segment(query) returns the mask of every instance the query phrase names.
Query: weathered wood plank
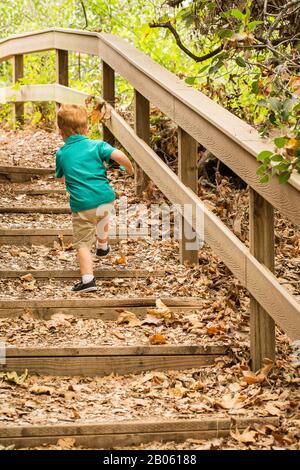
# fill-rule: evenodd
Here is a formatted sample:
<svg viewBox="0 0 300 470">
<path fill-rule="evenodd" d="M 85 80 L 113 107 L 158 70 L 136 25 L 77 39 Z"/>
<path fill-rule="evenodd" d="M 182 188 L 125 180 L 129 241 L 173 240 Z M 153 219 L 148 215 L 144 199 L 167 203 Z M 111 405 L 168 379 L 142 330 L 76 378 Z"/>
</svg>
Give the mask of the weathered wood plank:
<svg viewBox="0 0 300 470">
<path fill-rule="evenodd" d="M 0 366 L 0 371 L 15 371 L 18 373 L 24 372 L 27 368 L 31 374 L 38 374 L 64 376 L 104 376 L 113 373 L 122 375 L 133 373 L 139 373 L 150 370 L 176 370 L 206 366 L 214 364 L 215 360 L 220 355 L 196 355 L 185 355 L 133 356 L 79 356 L 74 359 L 74 357 L 28 357 L 7 358 L 5 364 Z"/>
<path fill-rule="evenodd" d="M 95 435 L 138 433 L 136 434 L 167 432 L 172 432 L 175 428 L 178 433 L 182 432 L 207 431 L 230 430 L 234 424 L 238 429 L 242 429 L 256 425 L 264 425 L 269 424 L 275 426 L 279 424 L 279 418 L 275 417 L 239 417 L 235 416 L 232 419 L 219 416 L 206 416 L 197 419 L 193 418 L 185 419 L 167 419 L 163 420 L 157 419 L 152 419 L 130 420 L 114 422 L 97 422 L 92 424 L 80 423 L 72 423 L 57 425 L 27 425 L 23 426 L 7 425 L 1 426 L 1 437 L 6 438 L 10 437 L 14 438 L 21 437 L 44 437 L 49 436 L 58 438 L 62 436 Z"/>
<path fill-rule="evenodd" d="M 0 270 L 0 278 L 7 278 L 14 279 L 19 278 L 29 273 L 33 275 L 35 279 L 47 279 L 51 278 L 56 279 L 73 279 L 80 276 L 80 271 L 78 270 L 7 270 Z M 107 269 L 95 269 L 94 274 L 96 278 L 146 278 L 151 276 L 156 277 L 162 277 L 166 274 L 164 270 L 157 270 L 149 271 L 145 269 Z"/>
<path fill-rule="evenodd" d="M 115 72 L 106 62 L 102 61 L 102 89 L 103 99 L 113 107 L 115 106 Z M 115 137 L 105 125 L 103 122 L 103 140 L 110 144 L 110 145 L 115 146 Z"/>
<path fill-rule="evenodd" d="M 66 244 L 72 241 L 72 230 L 70 229 L 61 230 L 57 228 L 58 229 L 0 229 L 0 245 L 15 245 L 19 246 L 22 245 L 26 246 L 35 245 L 41 245 L 52 246 L 54 241 L 59 241 L 60 235 L 63 235 L 63 240 Z M 125 238 L 128 240 L 138 240 L 146 238 L 150 235 L 145 231 L 136 236 L 132 235 Z M 110 244 L 115 244 L 126 237 L 115 236 L 115 234 L 110 234 Z"/>
<path fill-rule="evenodd" d="M 178 131 L 178 175 L 181 182 L 197 194 L 198 192 L 198 171 L 197 167 L 198 151 L 197 153 L 198 143 L 182 129 L 179 126 Z M 198 249 L 189 249 L 189 243 L 197 241 L 192 236 L 192 228 L 183 217 L 181 217 L 180 226 L 180 231 L 179 254 L 181 263 L 188 262 L 194 264 L 198 264 Z"/>
<path fill-rule="evenodd" d="M 136 134 L 148 144 L 150 143 L 150 104 L 148 100 L 136 90 L 134 90 L 134 127 Z M 145 191 L 149 181 L 148 177 L 141 167 L 135 163 L 135 189 L 137 197 L 142 197 L 144 191 Z"/>
<path fill-rule="evenodd" d="M 9 166 L 5 166 L 1 165 L 0 168 L 0 174 L 10 174 L 17 173 L 28 174 L 33 176 L 37 176 L 42 175 L 40 176 L 54 175 L 54 168 L 41 168 L 29 167 Z"/>
<path fill-rule="evenodd" d="M 71 210 L 69 207 L 43 206 L 30 206 L 32 207 L 26 206 L 16 206 L 18 207 L 10 206 L 0 206 L 0 213 L 26 213 L 33 214 L 37 213 L 50 214 L 71 214 Z"/>
<path fill-rule="evenodd" d="M 24 58 L 22 54 L 18 54 L 13 57 L 13 83 L 15 84 L 21 79 L 24 77 Z M 15 125 L 18 126 L 22 126 L 24 123 L 24 103 L 22 102 L 15 102 L 14 105 L 14 115 Z"/>
<path fill-rule="evenodd" d="M 64 50 L 58 50 L 57 48 L 56 53 L 56 75 L 57 75 L 56 79 L 57 83 L 67 87 L 69 86 L 68 64 L 68 51 Z"/>
<path fill-rule="evenodd" d="M 250 205 L 249 209 L 250 229 L 250 250 L 257 260 L 262 263 L 272 272 L 274 272 L 274 211 L 272 206 L 250 187 Z M 275 361 L 275 323 L 273 319 L 260 305 L 252 296 L 250 302 L 250 338 L 251 360 L 252 368 L 255 372 L 262 367 L 264 358 L 268 358 Z"/>
<path fill-rule="evenodd" d="M 5 299 L 7 300 L 0 299 L 0 308 L 3 309 L 34 308 L 93 308 L 108 307 L 112 308 L 141 307 L 150 307 L 155 305 L 156 301 L 156 297 L 148 297 L 132 298 L 128 297 L 124 298 L 110 298 L 108 299 L 101 297 L 97 299 L 85 298 L 55 299 L 37 300 L 19 300 Z M 167 306 L 174 307 L 192 307 L 196 308 L 202 306 L 204 302 L 200 299 L 191 297 L 166 297 L 162 296 L 161 299 Z"/>
<path fill-rule="evenodd" d="M 15 195 L 16 194 L 35 195 L 53 195 L 58 194 L 63 195 L 67 195 L 67 193 L 65 189 L 45 189 L 39 188 L 33 189 L 25 188 L 23 189 L 18 189 L 14 190 Z"/>
<path fill-rule="evenodd" d="M 25 348 L 21 348 L 13 346 L 6 348 L 6 357 L 10 358 L 29 357 L 27 358 L 54 357 L 64 357 L 68 358 L 73 357 L 77 357 L 126 356 L 155 356 L 163 355 L 167 356 L 194 355 L 226 354 L 228 351 L 228 347 L 221 345 L 209 345 L 205 346 L 192 344 L 190 345 L 164 345 L 156 346 L 157 345 L 124 346 L 80 347 L 47 347 L 39 348 L 35 347 Z"/>
<path fill-rule="evenodd" d="M 115 321 L 119 316 L 120 307 L 96 307 L 94 306 L 85 308 L 83 307 L 46 307 L 38 307 L 34 306 L 29 308 L 16 308 L 10 309 L 4 308 L 0 308 L 0 318 L 17 318 L 22 316 L 27 311 L 35 318 L 45 320 L 51 319 L 52 315 L 59 313 L 59 314 L 70 315 L 77 319 L 79 318 L 86 319 L 100 319 L 104 321 L 107 320 Z M 169 307 L 173 313 L 188 314 L 195 312 L 201 313 L 201 306 L 191 307 Z M 128 307 L 123 308 L 129 310 L 142 320 L 147 312 L 147 306 L 142 307 L 132 306 Z"/>
</svg>

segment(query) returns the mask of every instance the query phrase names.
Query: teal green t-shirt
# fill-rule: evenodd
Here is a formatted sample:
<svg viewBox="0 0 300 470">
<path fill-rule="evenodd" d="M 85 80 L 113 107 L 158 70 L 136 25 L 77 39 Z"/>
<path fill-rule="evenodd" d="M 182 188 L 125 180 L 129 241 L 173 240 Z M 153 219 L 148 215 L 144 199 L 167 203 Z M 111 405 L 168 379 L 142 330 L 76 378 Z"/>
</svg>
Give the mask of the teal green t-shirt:
<svg viewBox="0 0 300 470">
<path fill-rule="evenodd" d="M 55 176 L 58 178 L 65 177 L 66 188 L 70 196 L 70 205 L 72 212 L 78 212 L 94 208 L 100 205 L 114 201 L 116 197 L 115 192 L 109 183 L 104 162 L 109 163 L 111 154 L 115 149 L 106 142 L 99 140 L 92 140 L 82 135 L 72 135 L 67 138 L 64 146 L 60 148 L 56 154 L 56 167 Z"/>
</svg>

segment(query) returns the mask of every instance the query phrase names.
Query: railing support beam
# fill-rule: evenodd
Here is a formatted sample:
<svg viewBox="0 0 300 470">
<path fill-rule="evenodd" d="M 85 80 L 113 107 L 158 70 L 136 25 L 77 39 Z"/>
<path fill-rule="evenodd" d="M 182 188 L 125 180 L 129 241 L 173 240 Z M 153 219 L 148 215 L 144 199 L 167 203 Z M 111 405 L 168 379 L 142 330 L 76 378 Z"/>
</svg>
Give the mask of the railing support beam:
<svg viewBox="0 0 300 470">
<path fill-rule="evenodd" d="M 274 272 L 274 210 L 272 205 L 270 204 L 254 190 L 250 187 L 250 252 L 256 257 L 258 261 L 264 264 L 270 271 Z M 262 367 L 264 357 L 275 361 L 275 322 L 253 297 L 250 297 L 250 338 L 251 360 L 252 369 L 256 371 Z"/>
<path fill-rule="evenodd" d="M 134 90 L 135 116 L 134 125 L 136 134 L 148 144 L 150 143 L 150 104 L 148 100 L 136 90 Z M 146 189 L 149 181 L 149 179 L 145 172 L 135 163 L 135 188 L 137 196 L 141 196 Z"/>
<path fill-rule="evenodd" d="M 56 50 L 56 82 L 61 85 L 65 86 L 69 86 L 69 75 L 68 70 L 69 72 L 68 63 L 68 51 L 62 50 Z M 56 110 L 58 111 L 60 104 L 61 103 L 56 103 Z"/>
<path fill-rule="evenodd" d="M 197 154 L 198 144 L 186 131 L 179 127 L 178 130 L 178 175 L 183 184 L 184 184 L 191 189 L 197 194 L 198 188 L 198 177 L 197 162 L 198 152 Z M 190 237 L 192 233 L 192 228 L 182 216 L 180 223 L 180 232 L 179 251 L 180 261 L 182 264 L 186 262 L 194 264 L 198 264 L 198 250 L 187 249 L 187 244 L 196 240 L 191 240 Z"/>
<path fill-rule="evenodd" d="M 18 54 L 13 57 L 13 82 L 14 84 L 18 82 L 18 80 L 24 77 L 24 58 L 23 54 Z M 22 102 L 15 102 L 14 105 L 14 118 L 15 126 L 21 127 L 24 123 L 24 103 Z"/>
<path fill-rule="evenodd" d="M 113 107 L 115 106 L 115 72 L 106 62 L 102 61 L 102 87 L 103 99 L 107 102 Z M 113 146 L 115 145 L 115 140 L 114 136 L 103 123 L 103 140 Z"/>
</svg>

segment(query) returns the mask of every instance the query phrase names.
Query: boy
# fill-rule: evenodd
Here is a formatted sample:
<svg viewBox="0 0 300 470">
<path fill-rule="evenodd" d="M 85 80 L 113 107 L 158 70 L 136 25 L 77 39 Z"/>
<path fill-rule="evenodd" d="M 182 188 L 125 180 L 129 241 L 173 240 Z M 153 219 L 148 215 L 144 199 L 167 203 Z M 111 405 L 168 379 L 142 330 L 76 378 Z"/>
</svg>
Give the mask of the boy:
<svg viewBox="0 0 300 470">
<path fill-rule="evenodd" d="M 134 171 L 131 162 L 124 153 L 112 147 L 104 141 L 87 139 L 86 135 L 88 130 L 86 109 L 82 106 L 71 104 L 65 104 L 60 107 L 57 118 L 57 122 L 60 133 L 65 143 L 56 154 L 56 167 L 55 176 L 65 182 L 67 190 L 70 196 L 70 205 L 72 213 L 73 235 L 73 244 L 77 252 L 82 280 L 73 286 L 72 291 L 77 292 L 88 292 L 96 290 L 96 281 L 93 274 L 93 264 L 90 250 L 93 245 L 96 227 L 96 255 L 100 257 L 108 254 L 110 250 L 108 243 L 109 219 L 114 205 L 115 193 L 107 178 L 104 162 L 109 164 L 113 161 L 124 167 L 129 175 L 133 175 Z"/>
</svg>

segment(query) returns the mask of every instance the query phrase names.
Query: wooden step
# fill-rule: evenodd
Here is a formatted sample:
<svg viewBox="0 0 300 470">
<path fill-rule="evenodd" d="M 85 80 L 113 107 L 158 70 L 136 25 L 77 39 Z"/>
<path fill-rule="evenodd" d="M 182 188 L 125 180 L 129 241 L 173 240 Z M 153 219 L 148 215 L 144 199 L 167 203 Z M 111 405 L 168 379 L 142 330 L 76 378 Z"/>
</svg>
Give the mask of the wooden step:
<svg viewBox="0 0 300 470">
<path fill-rule="evenodd" d="M 72 242 L 72 229 L 62 229 L 57 228 L 53 229 L 0 229 L 0 245 L 13 245 L 18 246 L 22 245 L 27 246 L 36 245 L 53 246 L 54 241 L 59 242 L 59 237 L 63 236 L 63 240 L 65 244 Z M 139 233 L 138 235 L 131 235 L 126 238 L 128 240 L 137 240 L 144 239 L 149 237 L 149 231 Z M 116 237 L 112 234 L 110 237 L 110 243 L 113 244 L 125 239 L 124 237 Z"/>
<path fill-rule="evenodd" d="M 279 417 L 236 417 L 231 418 L 216 416 L 206 416 L 196 419 L 192 418 L 186 419 L 169 419 L 163 420 L 159 419 L 115 421 L 89 424 L 83 423 L 76 423 L 49 425 L 28 425 L 24 426 L 8 425 L 1 426 L 0 445 L 7 446 L 15 445 L 16 448 L 38 447 L 44 444 L 56 444 L 58 440 L 67 437 L 75 439 L 75 445 L 87 448 L 98 448 L 111 449 L 116 447 L 135 446 L 153 441 L 166 442 L 171 441 L 182 442 L 188 439 L 195 439 L 199 440 L 216 438 L 228 436 L 231 429 L 239 429 L 240 432 L 250 426 L 271 425 L 275 427 L 279 425 Z"/>
<path fill-rule="evenodd" d="M 7 270 L 0 270 L 0 278 L 4 278 L 13 279 L 19 278 L 27 274 L 31 274 L 36 279 L 74 279 L 80 277 L 80 271 L 78 270 Z M 102 278 L 106 279 L 115 278 L 147 278 L 151 276 L 156 277 L 162 277 L 166 274 L 164 270 L 158 270 L 148 271 L 144 269 L 107 269 L 98 269 L 94 270 L 94 274 L 96 278 Z"/>
<path fill-rule="evenodd" d="M 0 206 L 0 213 L 25 213 L 34 214 L 38 213 L 45 214 L 71 214 L 71 210 L 68 206 L 62 207 L 57 207 L 53 205 L 54 206 L 15 206 L 17 207 L 11 206 Z"/>
<path fill-rule="evenodd" d="M 67 193 L 65 189 L 49 189 L 37 188 L 33 189 L 26 188 L 22 189 L 14 190 L 14 193 L 17 194 L 23 194 L 32 196 L 39 195 L 53 195 L 57 194 L 62 195 L 66 195 Z"/>
<path fill-rule="evenodd" d="M 147 308 L 155 306 L 156 298 L 148 297 L 136 299 L 137 298 L 104 299 L 102 298 L 94 299 L 86 297 L 86 298 L 43 300 L 16 300 L 0 299 L 0 318 L 10 317 L 11 318 L 18 317 L 29 311 L 35 318 L 44 319 L 49 319 L 54 313 L 61 313 L 74 316 L 77 318 L 99 318 L 105 320 L 117 320 L 120 309 L 130 310 L 140 316 L 145 315 Z M 176 312 L 189 312 L 203 308 L 203 301 L 195 298 L 187 298 L 161 297 L 162 302 Z"/>
<path fill-rule="evenodd" d="M 144 372 L 150 370 L 175 370 L 195 368 L 212 365 L 219 356 L 225 355 L 228 351 L 228 346 L 209 346 L 205 347 L 197 345 L 168 345 L 152 346 L 139 345 L 135 346 L 112 347 L 108 346 L 98 347 L 72 348 L 68 347 L 24 348 L 7 347 L 5 364 L 0 365 L 0 372 L 15 371 L 20 374 L 26 369 L 32 374 L 37 374 L 61 376 L 106 376 L 112 373 L 121 375 Z"/>
<path fill-rule="evenodd" d="M 8 166 L 4 166 L 0 165 L 0 175 L 2 178 L 10 180 L 12 182 L 23 182 L 30 181 L 32 177 L 39 176 L 46 176 L 50 175 L 54 176 L 54 168 L 36 168 L 28 167 Z"/>
</svg>

